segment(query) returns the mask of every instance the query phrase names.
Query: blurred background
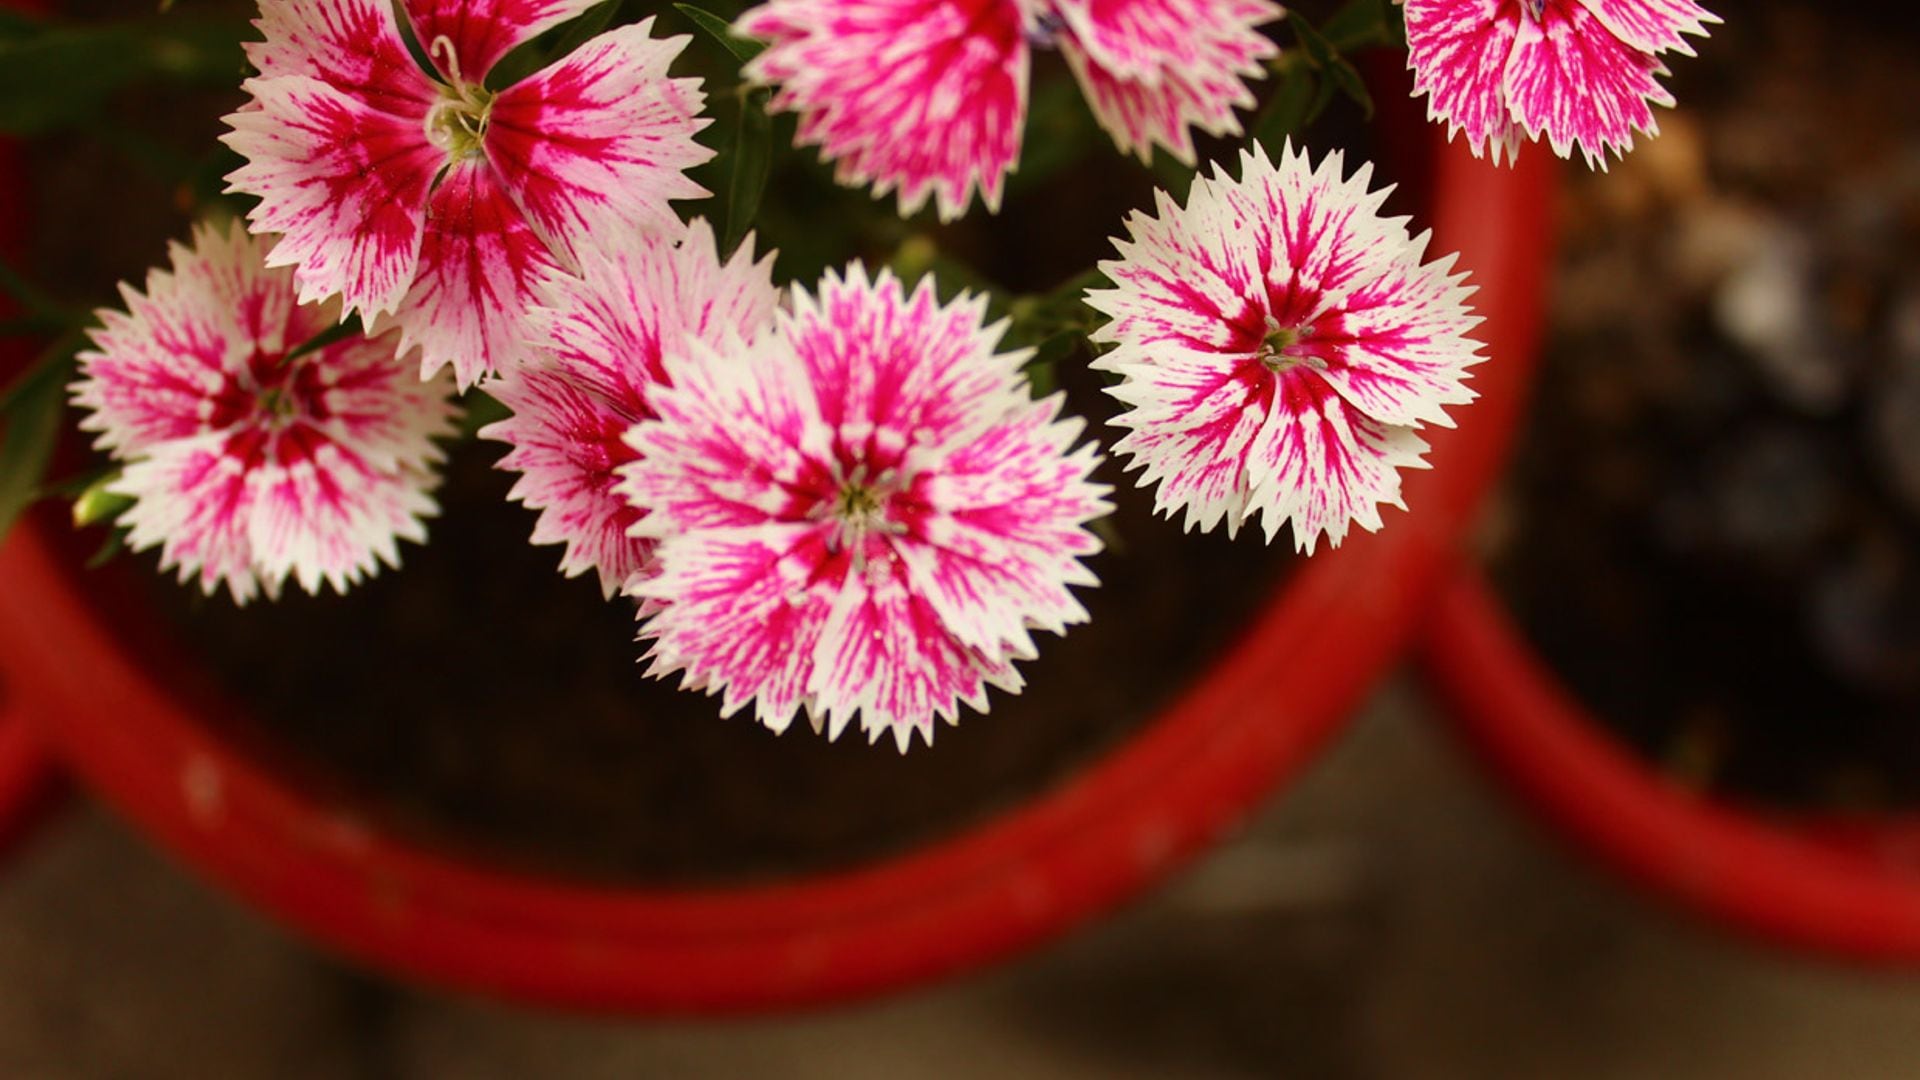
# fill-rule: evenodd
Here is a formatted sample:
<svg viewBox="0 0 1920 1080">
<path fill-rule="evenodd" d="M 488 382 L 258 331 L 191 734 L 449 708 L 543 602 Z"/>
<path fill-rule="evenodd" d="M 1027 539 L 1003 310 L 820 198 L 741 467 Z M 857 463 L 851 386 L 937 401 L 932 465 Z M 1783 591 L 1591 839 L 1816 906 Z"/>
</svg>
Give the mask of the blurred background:
<svg viewBox="0 0 1920 1080">
<path fill-rule="evenodd" d="M 1644 898 L 1543 831 L 1538 811 L 1499 792 L 1455 743 L 1417 673 L 1403 670 L 1373 697 L 1350 732 L 1244 830 L 1141 904 L 998 970 L 887 1000 L 771 1020 L 615 1022 L 554 1016 L 396 984 L 338 963 L 185 873 L 108 813 L 79 798 L 0 869 L 0 1077 L 492 1077 L 709 1076 L 1920 1077 L 1920 979 L 1773 951 Z M 1491 505 L 1475 549 L 1545 662 L 1650 774 L 1767 818 L 1907 822 L 1920 798 L 1920 67 L 1901 5 L 1719 0 L 1726 24 L 1691 57 L 1669 57 L 1679 110 L 1660 113 L 1664 133 L 1603 173 L 1567 168 L 1546 357 L 1511 479 Z M 703 715 L 647 744 L 624 689 L 566 675 L 588 700 L 566 734 L 476 721 L 473 706 L 388 693 L 396 717 L 444 711 L 444 722 L 347 730 L 323 696 L 273 734 L 328 759 L 333 783 L 382 785 L 398 821 L 593 874 L 729 874 L 714 836 L 759 873 L 800 851 L 829 865 L 980 808 L 916 804 L 875 836 L 785 813 L 811 789 L 851 791 L 854 810 L 957 790 L 976 801 L 1043 784 L 1145 719 L 1093 695 L 1130 689 L 1069 684 L 1024 699 L 1040 712 L 1075 704 L 1092 718 L 1026 743 L 1011 725 L 965 725 L 909 770 L 845 746 L 752 739 Z M 234 98 L 230 3 L 153 50 L 123 33 L 119 63 L 179 68 L 161 94 L 103 72 L 57 110 L 0 116 L 33 142 L 32 270 L 66 302 L 99 303 L 107 282 L 139 274 L 214 192 L 230 160 L 204 154 Z M 1042 295 L 1104 250 L 1103 236 L 1155 177 L 1113 165 L 1056 69 L 1036 84 L 1035 153 L 995 224 L 902 223 L 792 154 L 780 162 L 761 226 L 786 252 L 780 277 L 805 277 L 856 254 L 964 276 L 970 265 L 1011 291 Z M 602 651 L 586 660 L 558 616 L 516 656 L 550 683 L 560 662 L 624 674 L 626 615 L 554 580 L 551 553 L 512 545 L 525 600 L 496 589 L 502 610 L 571 603 Z M 206 641 L 312 637 L 354 652 L 358 608 L 318 601 L 261 612 L 177 611 Z M 352 600 L 387 612 L 398 635 L 429 636 L 407 613 L 470 619 L 444 597 L 497 560 L 433 571 L 445 543 Z M 1234 617 L 1189 602 L 1217 587 L 1170 582 L 1151 601 L 1213 627 L 1159 620 L 1154 631 L 1203 655 Z M 1093 660 L 1093 672 L 1151 667 L 1153 643 L 1118 615 L 1061 647 L 1139 649 Z M 461 467 L 510 542 L 528 519 L 498 500 L 506 482 L 471 452 Z M 1222 550 L 1191 546 L 1188 563 L 1222 573 L 1286 573 L 1285 560 L 1235 568 Z M 549 809 L 524 821 L 495 820 L 499 784 Z M 684 831 L 690 775 L 710 802 L 714 834 Z M 302 682 L 236 652 L 229 678 Z M 34 55 L 69 68 L 100 39 L 74 39 Z M 119 19 L 151 5 L 87 0 L 73 14 Z M 1139 566 L 1173 529 L 1136 522 Z M 1334 101 L 1320 133 L 1359 123 L 1353 103 Z M 1089 197 L 1072 168 L 1113 175 Z M 705 781 L 723 761 L 738 774 L 731 788 Z M 1077 237 L 1074 250 L 1040 242 L 1050 229 Z M 115 199 L 70 197 L 106 180 Z M 1151 677 L 1179 682 L 1166 656 Z"/>
<path fill-rule="evenodd" d="M 1672 915 L 1561 850 L 1485 782 L 1435 723 L 1434 708 L 1412 678 L 1399 677 L 1375 698 L 1349 736 L 1247 829 L 1148 901 L 996 971 L 884 1001 L 767 1020 L 634 1022 L 563 1017 L 405 987 L 345 969 L 185 873 L 103 811 L 83 806 L 50 827 L 0 875 L 0 1076 L 332 1080 L 790 1076 L 1207 1077 L 1903 1078 L 1920 1074 L 1920 983 L 1763 949 Z"/>
</svg>

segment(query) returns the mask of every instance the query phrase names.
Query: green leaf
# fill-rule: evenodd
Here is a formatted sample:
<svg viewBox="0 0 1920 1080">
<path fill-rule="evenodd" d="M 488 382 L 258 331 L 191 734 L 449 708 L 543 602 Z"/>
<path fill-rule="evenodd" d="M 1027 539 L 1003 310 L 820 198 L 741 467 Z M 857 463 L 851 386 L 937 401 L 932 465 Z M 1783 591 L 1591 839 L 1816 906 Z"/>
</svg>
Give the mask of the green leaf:
<svg viewBox="0 0 1920 1080">
<path fill-rule="evenodd" d="M 1052 393 L 1058 386 L 1058 366 L 1081 348 L 1085 339 L 1079 330 L 1062 330 L 1040 341 L 1034 348 L 1034 355 L 1021 367 L 1029 383 L 1030 396 L 1037 399 Z"/>
<path fill-rule="evenodd" d="M 82 340 L 78 334 L 71 334 L 46 352 L 0 399 L 0 468 L 0 536 L 4 535 L 22 512 L 42 495 L 41 485 L 61 426 L 66 400 L 66 386 L 73 374 L 72 359 Z"/>
<path fill-rule="evenodd" d="M 97 569 L 105 565 L 114 557 L 125 549 L 126 541 L 131 531 L 129 527 L 115 526 L 99 549 L 85 561 L 84 567 L 89 570 Z"/>
<path fill-rule="evenodd" d="M 85 321 L 86 315 L 71 309 L 36 285 L 4 259 L 0 259 L 0 292 L 12 298 L 31 318 L 55 325 L 56 330 L 70 329 Z"/>
<path fill-rule="evenodd" d="M 733 33 L 731 26 L 726 19 L 691 4 L 676 3 L 674 7 L 725 48 L 738 60 L 743 63 L 752 59 L 766 48 L 764 43 L 741 37 Z"/>
<path fill-rule="evenodd" d="M 1316 67 L 1325 73 L 1329 83 L 1360 105 L 1369 119 L 1372 115 L 1374 106 L 1360 74 L 1329 40 L 1305 19 L 1296 19 L 1291 21 L 1295 33 Z"/>
<path fill-rule="evenodd" d="M 470 440 L 476 437 L 480 430 L 491 423 L 509 418 L 512 414 L 511 410 L 495 398 L 481 390 L 475 388 L 467 390 L 460 398 L 463 411 L 459 419 L 459 435 L 462 440 Z"/>
<path fill-rule="evenodd" d="M 1395 40 L 1392 0 L 1351 0 L 1321 24 L 1320 32 L 1342 55 L 1367 46 L 1392 46 L 1404 44 Z"/>
<path fill-rule="evenodd" d="M 771 167 L 773 144 L 773 122 L 767 110 L 769 95 L 762 89 L 741 95 L 738 125 L 732 151 L 732 170 L 728 185 L 727 217 L 722 258 L 729 257 L 752 227 L 767 185 Z"/>
<path fill-rule="evenodd" d="M 1323 80 L 1306 64 L 1292 65 L 1281 77 L 1279 85 L 1252 125 L 1252 135 L 1270 156 L 1278 158 L 1290 137 L 1297 137 L 1331 102 L 1334 90 L 1331 84 Z"/>
<path fill-rule="evenodd" d="M 45 25 L 39 32 L 0 36 L 0 132 L 35 136 L 92 120 L 115 92 L 141 81 L 157 79 L 229 86 L 244 74 L 246 62 L 239 43 L 249 32 L 246 22 L 234 19 L 153 15 L 142 19 L 96 24 Z"/>
</svg>

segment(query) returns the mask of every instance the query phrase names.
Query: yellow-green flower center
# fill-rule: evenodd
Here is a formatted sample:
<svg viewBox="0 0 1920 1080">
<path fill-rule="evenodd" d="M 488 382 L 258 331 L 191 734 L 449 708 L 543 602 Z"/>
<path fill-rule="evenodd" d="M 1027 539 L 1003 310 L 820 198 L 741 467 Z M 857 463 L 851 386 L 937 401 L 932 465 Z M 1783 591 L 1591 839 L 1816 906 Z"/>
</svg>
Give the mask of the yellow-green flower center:
<svg viewBox="0 0 1920 1080">
<path fill-rule="evenodd" d="M 429 112 L 426 121 L 426 134 L 431 143 L 446 152 L 450 161 L 457 161 L 483 154 L 484 140 L 489 123 L 493 95 L 481 86 L 462 84 L 445 88 L 440 99 Z"/>
</svg>

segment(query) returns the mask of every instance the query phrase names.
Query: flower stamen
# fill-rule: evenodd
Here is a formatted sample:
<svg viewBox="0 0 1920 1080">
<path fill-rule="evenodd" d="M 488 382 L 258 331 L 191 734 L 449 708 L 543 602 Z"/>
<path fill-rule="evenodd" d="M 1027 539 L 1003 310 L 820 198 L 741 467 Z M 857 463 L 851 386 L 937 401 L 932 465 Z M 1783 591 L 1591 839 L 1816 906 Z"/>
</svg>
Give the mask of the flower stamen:
<svg viewBox="0 0 1920 1080">
<path fill-rule="evenodd" d="M 1314 328 L 1310 325 L 1299 327 L 1283 326 L 1271 316 L 1267 316 L 1267 334 L 1258 353 L 1259 361 L 1270 371 L 1278 375 L 1297 366 L 1305 366 L 1316 371 L 1327 371 L 1328 366 L 1324 358 L 1302 351 L 1302 344 L 1314 336 Z"/>
<path fill-rule="evenodd" d="M 493 95 L 481 85 L 467 83 L 461 76 L 457 54 L 454 45 L 445 34 L 435 37 L 429 49 L 429 56 L 443 67 L 450 81 L 442 90 L 442 97 L 429 111 L 424 121 L 426 138 L 434 146 L 446 152 L 451 162 L 477 156 L 483 152 L 484 139 L 489 125 Z"/>
</svg>

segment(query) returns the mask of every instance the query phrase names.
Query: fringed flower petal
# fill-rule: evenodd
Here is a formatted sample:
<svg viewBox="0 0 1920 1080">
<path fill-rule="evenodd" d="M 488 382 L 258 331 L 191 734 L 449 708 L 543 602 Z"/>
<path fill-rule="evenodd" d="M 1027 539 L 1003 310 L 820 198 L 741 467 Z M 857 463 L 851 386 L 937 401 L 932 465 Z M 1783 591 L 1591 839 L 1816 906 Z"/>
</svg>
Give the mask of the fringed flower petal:
<svg viewBox="0 0 1920 1080">
<path fill-rule="evenodd" d="M 1689 56 L 1694 55 L 1692 47 L 1686 40 L 1686 36 L 1707 37 L 1709 26 L 1722 21 L 1692 0 L 1579 0 L 1615 37 L 1632 48 L 1649 53 L 1672 51 Z"/>
<path fill-rule="evenodd" d="M 451 434 L 453 413 L 446 380 L 423 383 L 395 359 L 394 337 L 351 337 L 299 351 L 333 319 L 330 310 L 295 306 L 293 272 L 267 268 L 264 247 L 236 226 L 224 233 L 206 226 L 196 231 L 194 247 L 174 247 L 172 272 L 152 275 L 146 295 L 126 289 L 128 312 L 105 314 L 74 389 L 74 402 L 93 411 L 82 426 L 101 432 L 100 444 L 127 463 L 112 490 L 136 500 L 122 518 L 135 551 L 160 546 L 162 565 L 210 592 L 223 585 L 242 604 L 261 590 L 273 596 L 290 576 L 311 592 L 325 582 L 341 590 L 398 559 L 397 540 L 424 540 L 423 519 L 435 511 L 429 491 L 441 455 L 433 439 Z M 126 405 L 125 390 L 143 385 L 163 388 L 152 411 L 165 413 L 164 423 Z"/>
<path fill-rule="evenodd" d="M 583 240 L 598 233 L 643 230 L 677 233 L 681 223 L 668 202 L 706 197 L 709 193 L 683 174 L 714 155 L 693 138 L 708 122 L 698 117 L 705 101 L 698 78 L 669 78 L 668 69 L 689 38 L 651 38 L 652 19 L 598 35 L 559 62 L 502 91 L 492 104 L 485 144 L 487 156 L 531 224 L 554 251 L 571 257 Z"/>
<path fill-rule="evenodd" d="M 1636 132 L 1658 133 L 1653 106 L 1672 106 L 1675 100 L 1657 79 L 1667 71 L 1654 55 L 1632 48 L 1608 32 L 1586 7 L 1573 0 L 1563 0 L 1536 19 L 1523 17 L 1505 75 L 1504 89 L 1513 117 L 1533 140 L 1545 135 L 1556 154 L 1569 158 L 1577 145 L 1590 167 L 1605 168 L 1608 153 L 1624 155 L 1631 148 Z"/>
<path fill-rule="evenodd" d="M 1404 0 L 1408 47 L 1415 95 L 1427 94 L 1429 118 L 1447 123 L 1449 139 L 1461 133 L 1475 156 L 1488 156 L 1495 164 L 1514 157 L 1523 133 L 1511 114 L 1505 91 L 1505 74 L 1519 30 L 1519 0 Z"/>
<path fill-rule="evenodd" d="M 451 165 L 430 199 L 427 230 L 412 288 L 395 316 L 404 351 L 418 346 L 423 379 L 451 365 L 458 385 L 464 389 L 490 373 L 509 371 L 527 358 L 533 333 L 526 314 L 537 301 L 540 282 L 561 272 L 547 248 L 533 232 L 484 163 L 472 159 Z"/>
<path fill-rule="evenodd" d="M 1428 95 L 1430 117 L 1447 122 L 1450 134 L 1464 131 L 1475 154 L 1511 158 L 1521 139 L 1545 136 L 1558 155 L 1569 158 L 1577 146 L 1590 166 L 1604 169 L 1609 153 L 1625 154 L 1638 132 L 1657 132 L 1653 108 L 1675 103 L 1658 79 L 1667 72 L 1658 57 L 1669 50 L 1692 56 L 1688 36 L 1704 36 L 1717 18 L 1690 0 L 1402 0 L 1416 94 Z"/>
<path fill-rule="evenodd" d="M 1380 527 L 1378 505 L 1399 505 L 1398 468 L 1419 463 L 1418 424 L 1449 422 L 1444 408 L 1470 400 L 1464 381 L 1478 347 L 1464 335 L 1476 322 L 1463 303 L 1468 292 L 1449 259 L 1422 265 L 1426 239 L 1409 237 L 1404 220 L 1379 216 L 1384 193 L 1368 191 L 1369 168 L 1346 177 L 1338 154 L 1317 169 L 1290 147 L 1276 164 L 1258 150 L 1244 155 L 1238 181 L 1221 172 L 1198 179 L 1184 208 L 1161 195 L 1158 217 L 1135 214 L 1117 260 L 1101 265 L 1115 288 L 1089 292 L 1088 303 L 1110 318 L 1094 337 L 1118 346 L 1094 363 L 1122 377 L 1109 393 L 1129 407 L 1113 422 L 1128 431 L 1114 450 L 1130 457 L 1142 485 L 1157 484 L 1156 508 L 1205 531 L 1223 523 L 1231 535 L 1258 514 L 1270 542 L 1284 521 L 1292 524 L 1296 546 L 1310 552 L 1323 534 L 1337 545 L 1352 522 L 1370 530 Z"/>
<path fill-rule="evenodd" d="M 837 163 L 837 179 L 851 186 L 871 185 L 876 198 L 897 191 L 900 213 L 911 216 L 933 197 L 943 221 L 964 215 L 977 187 L 989 210 L 998 208 L 1005 176 L 1018 161 L 1028 93 L 1028 49 L 1019 5 L 1009 0 L 774 0 L 747 13 L 738 24 L 739 33 L 769 41 L 769 47 L 746 66 L 747 76 L 762 84 L 779 84 L 772 107 L 800 113 L 799 143 L 819 146 L 823 159 Z"/>
<path fill-rule="evenodd" d="M 249 60 L 262 79 L 291 75 L 311 77 L 374 109 L 397 117 L 423 119 L 438 95 L 437 89 L 410 54 L 399 31 L 391 2 L 384 0 L 263 0 L 255 25 L 265 39 L 243 45 Z"/>
<path fill-rule="evenodd" d="M 452 364 L 462 386 L 511 368 L 524 357 L 528 282 L 559 267 L 571 270 L 586 236 L 604 231 L 679 230 L 668 201 L 705 195 L 682 171 L 713 156 L 693 140 L 703 99 L 697 79 L 669 79 L 666 69 L 687 39 L 652 40 L 652 20 L 597 35 L 557 63 L 496 93 L 486 82 L 492 66 L 514 46 L 586 9 L 584 0 L 479 1 L 407 0 L 407 16 L 437 75 L 431 80 L 412 59 L 390 6 L 368 0 L 262 0 L 262 41 L 250 50 L 263 75 L 246 83 L 254 99 L 229 117 L 226 140 L 247 162 L 229 176 L 232 188 L 260 198 L 249 219 L 255 232 L 284 234 L 273 255 L 276 265 L 296 266 L 303 301 L 342 296 L 347 309 L 368 319 L 395 313 L 428 373 Z"/>
<path fill-rule="evenodd" d="M 1190 166 L 1194 161 L 1193 128 L 1215 136 L 1239 135 L 1241 128 L 1235 109 L 1252 108 L 1256 99 L 1245 81 L 1265 75 L 1265 62 L 1279 50 L 1257 27 L 1281 16 L 1282 9 L 1263 0 L 1059 0 L 1055 5 L 1070 30 L 1060 46 L 1096 117 L 1121 150 L 1149 162 L 1156 144 Z"/>
<path fill-rule="evenodd" d="M 677 242 L 653 235 L 628 235 L 624 241 L 584 251 L 580 275 L 551 278 L 531 319 L 541 350 L 536 362 L 493 383 L 489 389 L 514 415 L 485 429 L 481 434 L 513 445 L 498 467 L 522 473 L 509 496 L 540 512 L 531 541 L 566 544 L 561 568 L 568 577 L 595 569 L 608 596 L 621 589 L 649 564 L 652 541 L 627 535 L 645 511 L 614 491 L 617 470 L 637 456 L 623 438 L 636 421 L 652 416 L 651 394 L 668 380 L 662 357 L 695 341 L 711 343 L 754 336 L 770 323 L 778 294 L 771 282 L 772 255 L 755 262 L 750 239 L 725 264 L 719 259 L 712 228 L 697 218 Z"/>
<path fill-rule="evenodd" d="M 229 176 L 232 188 L 261 197 L 248 217 L 254 232 L 281 234 L 271 256 L 274 266 L 294 266 L 302 303 L 342 296 L 347 310 L 368 316 L 391 311 L 405 295 L 417 270 L 429 190 L 444 158 L 422 135 L 423 116 L 398 116 L 374 108 L 332 86 L 304 75 L 249 81 L 256 106 L 226 117 L 233 130 L 222 139 L 248 162 Z"/>
<path fill-rule="evenodd" d="M 486 74 L 505 53 L 550 28 L 582 14 L 599 0 L 402 0 L 416 38 L 442 72 L 453 79 L 473 79 Z"/>
<path fill-rule="evenodd" d="M 1107 510 L 1102 488 L 1087 479 L 1096 459 L 1091 448 L 1069 451 L 1079 424 L 1057 420 L 1058 402 L 1029 400 L 1016 373 L 1022 354 L 994 354 L 999 328 L 982 327 L 978 301 L 939 304 L 929 283 L 907 296 L 890 275 L 872 281 L 859 269 L 827 278 L 816 297 L 804 294 L 758 339 L 666 357 L 673 385 L 656 393 L 657 414 L 628 435 L 640 459 L 622 469 L 622 493 L 648 511 L 635 532 L 658 540 L 658 571 L 629 590 L 654 609 L 641 635 L 653 641 L 653 672 L 683 671 L 687 686 L 721 694 L 728 713 L 753 699 L 760 722 L 782 730 L 798 706 L 834 737 L 857 716 L 870 741 L 891 732 L 902 751 L 918 736 L 931 741 L 936 719 L 956 723 L 961 702 L 984 711 L 988 685 L 1019 688 L 1011 660 L 1032 656 L 1032 629 L 1059 631 L 1086 616 L 1066 586 L 1093 582 L 1078 558 L 1098 549 L 1084 524 Z M 741 628 L 723 637 L 717 622 Z"/>
</svg>

